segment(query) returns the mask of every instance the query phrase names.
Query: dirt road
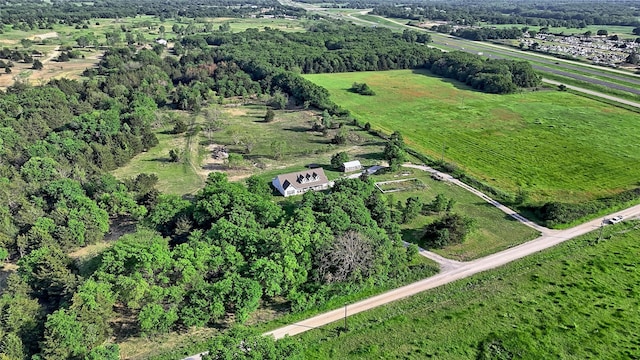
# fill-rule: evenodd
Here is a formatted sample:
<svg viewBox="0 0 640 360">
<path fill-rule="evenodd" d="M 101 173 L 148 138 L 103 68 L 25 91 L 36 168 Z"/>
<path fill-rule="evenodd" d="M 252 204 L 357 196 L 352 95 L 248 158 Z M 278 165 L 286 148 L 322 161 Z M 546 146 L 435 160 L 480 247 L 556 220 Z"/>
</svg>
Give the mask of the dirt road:
<svg viewBox="0 0 640 360">
<path fill-rule="evenodd" d="M 543 235 L 534 240 L 494 254 L 469 262 L 449 262 L 448 266 L 443 266 L 440 273 L 428 278 L 347 306 L 346 311 L 349 316 L 387 304 L 451 282 L 469 277 L 478 273 L 498 267 L 532 254 L 549 248 L 597 229 L 603 224 L 603 219 L 599 218 L 572 228 Z M 265 336 L 273 336 L 277 339 L 287 336 L 293 336 L 343 319 L 345 314 L 345 308 L 340 308 L 313 317 L 266 333 Z M 640 205 L 632 207 L 609 215 L 607 217 L 621 215 L 628 219 L 640 216 Z M 201 354 L 190 356 L 183 360 L 201 360 Z M 448 261 L 448 259 L 436 259 L 442 261 Z"/>
<path fill-rule="evenodd" d="M 468 185 L 448 174 L 436 170 L 430 167 L 424 165 L 406 164 L 402 164 L 403 167 L 418 169 L 433 174 L 435 174 L 444 181 L 450 182 L 465 189 L 466 190 L 476 195 L 497 208 L 523 224 L 538 231 L 543 234 L 551 234 L 556 231 L 539 225 L 525 218 L 513 210 L 495 200 L 478 190 Z"/>
<path fill-rule="evenodd" d="M 526 243 L 470 262 L 463 263 L 459 266 L 446 269 L 434 276 L 382 294 L 347 306 L 347 312 L 348 316 L 352 315 L 405 298 L 436 287 L 458 280 L 466 278 L 478 273 L 495 268 L 524 257 L 551 247 L 599 228 L 603 220 L 599 218 L 572 228 L 545 235 Z M 269 332 L 265 334 L 280 339 L 287 335 L 292 336 L 343 319 L 345 314 L 345 308 L 340 308 Z M 610 216 L 623 215 L 626 219 L 640 215 L 640 205 L 611 214 Z"/>
</svg>

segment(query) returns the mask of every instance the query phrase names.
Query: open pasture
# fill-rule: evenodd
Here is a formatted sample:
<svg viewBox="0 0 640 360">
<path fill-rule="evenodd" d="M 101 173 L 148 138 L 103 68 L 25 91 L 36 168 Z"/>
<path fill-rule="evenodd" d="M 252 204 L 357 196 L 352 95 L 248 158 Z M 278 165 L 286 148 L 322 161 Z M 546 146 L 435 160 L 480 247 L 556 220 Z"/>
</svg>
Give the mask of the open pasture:
<svg viewBox="0 0 640 360">
<path fill-rule="evenodd" d="M 477 92 L 458 82 L 433 76 L 427 71 L 400 70 L 396 71 L 309 75 L 306 78 L 328 89 L 334 101 L 348 110 L 361 122 L 370 122 L 374 128 L 390 133 L 397 130 L 403 134 L 409 146 L 436 159 L 451 162 L 478 178 L 503 190 L 514 192 L 521 190 L 527 193 L 529 200 L 534 203 L 553 200 L 578 202 L 615 193 L 636 186 L 640 178 L 640 131 L 636 113 L 565 92 L 553 91 L 529 91 L 507 95 L 496 95 Z M 363 96 L 347 91 L 354 82 L 366 83 L 376 92 L 377 96 Z"/>
<path fill-rule="evenodd" d="M 605 240 L 596 243 L 597 233 L 591 233 L 553 248 L 507 265 L 349 318 L 347 333 L 340 333 L 341 322 L 307 332 L 299 337 L 304 349 L 301 359 L 528 359 L 628 359 L 637 358 L 640 353 L 640 318 L 638 298 L 640 274 L 637 270 L 637 254 L 640 249 L 640 230 L 627 231 L 630 224 L 606 228 Z"/>
</svg>

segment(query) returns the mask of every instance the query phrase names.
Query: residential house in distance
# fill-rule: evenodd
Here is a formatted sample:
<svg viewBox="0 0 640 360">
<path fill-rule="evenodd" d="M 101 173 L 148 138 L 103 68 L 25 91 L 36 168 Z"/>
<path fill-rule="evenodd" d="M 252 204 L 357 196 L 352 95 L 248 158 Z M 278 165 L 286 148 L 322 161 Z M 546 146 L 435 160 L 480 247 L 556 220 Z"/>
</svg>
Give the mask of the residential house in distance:
<svg viewBox="0 0 640 360">
<path fill-rule="evenodd" d="M 361 164 L 358 160 L 353 160 L 355 161 L 351 161 L 343 163 L 342 167 L 342 171 L 345 172 L 349 172 L 358 171 L 362 169 L 362 165 Z"/>
<path fill-rule="evenodd" d="M 322 168 L 316 168 L 298 172 L 279 175 L 273 179 L 272 183 L 275 188 L 285 197 L 302 194 L 310 190 L 317 191 L 327 189 L 332 186 L 325 174 Z"/>
</svg>

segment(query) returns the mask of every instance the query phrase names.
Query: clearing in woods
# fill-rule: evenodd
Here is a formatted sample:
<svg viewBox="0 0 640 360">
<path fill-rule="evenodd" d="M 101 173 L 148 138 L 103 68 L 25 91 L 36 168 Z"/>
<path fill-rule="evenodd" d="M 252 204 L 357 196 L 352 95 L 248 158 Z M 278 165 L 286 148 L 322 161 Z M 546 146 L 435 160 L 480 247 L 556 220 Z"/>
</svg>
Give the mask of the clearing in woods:
<svg viewBox="0 0 640 360">
<path fill-rule="evenodd" d="M 360 160 L 365 167 L 381 163 L 384 144 L 379 139 L 352 125 L 336 126 L 325 133 L 312 130 L 314 124 L 320 122 L 320 114 L 306 110 L 277 110 L 274 121 L 267 124 L 264 120 L 267 107 L 261 103 L 250 104 L 230 104 L 207 108 L 195 117 L 179 112 L 160 112 L 158 118 L 165 119 L 167 114 L 175 113 L 190 125 L 190 130 L 182 134 L 171 134 L 174 123 L 169 120 L 158 120 L 156 134 L 159 140 L 159 145 L 134 157 L 128 164 L 111 172 L 119 179 L 130 178 L 142 173 L 155 173 L 159 179 L 157 187 L 159 191 L 181 195 L 194 193 L 203 187 L 208 174 L 214 171 L 225 171 L 231 181 L 241 180 L 255 174 L 268 182 L 278 174 L 302 170 L 309 164 L 316 164 L 323 167 L 331 180 L 344 174 L 330 167 L 330 158 L 337 152 L 346 151 L 352 160 Z M 340 131 L 344 131 L 349 139 L 348 145 L 337 145 L 332 143 L 332 138 Z M 228 154 L 235 156 L 226 160 L 213 158 L 215 151 L 223 147 Z M 178 162 L 170 161 L 169 152 L 172 148 L 181 154 Z M 200 129 L 195 134 L 188 136 L 192 129 Z M 209 131 L 215 123 L 217 129 Z"/>
<path fill-rule="evenodd" d="M 467 261 L 488 255 L 517 245 L 533 239 L 538 236 L 538 232 L 520 223 L 492 205 L 466 190 L 451 183 L 432 179 L 429 173 L 414 169 L 401 168 L 398 173 L 379 175 L 372 175 L 373 181 L 382 182 L 405 179 L 410 180 L 403 184 L 420 184 L 420 187 L 409 188 L 405 191 L 394 192 L 384 195 L 390 204 L 405 203 L 409 197 L 416 197 L 424 204 L 429 204 L 440 194 L 455 201 L 452 211 L 469 217 L 475 220 L 474 230 L 470 233 L 463 243 L 430 250 L 448 258 L 461 261 Z M 423 213 L 406 223 L 400 225 L 403 240 L 409 242 L 420 244 L 426 226 L 441 217 L 444 213 Z"/>
<path fill-rule="evenodd" d="M 476 91 L 459 82 L 434 76 L 426 70 L 399 70 L 394 71 L 304 75 L 308 79 L 329 90 L 334 101 L 351 112 L 361 122 L 370 122 L 374 128 L 387 132 L 400 131 L 409 145 L 420 152 L 455 164 L 476 177 L 503 190 L 514 193 L 519 190 L 526 191 L 531 202 L 538 203 L 551 200 L 578 202 L 616 193 L 637 186 L 640 175 L 640 127 L 636 113 L 566 92 L 552 91 L 539 91 L 502 95 L 487 94 Z M 354 82 L 366 83 L 376 92 L 377 96 L 362 96 L 348 91 Z"/>
</svg>

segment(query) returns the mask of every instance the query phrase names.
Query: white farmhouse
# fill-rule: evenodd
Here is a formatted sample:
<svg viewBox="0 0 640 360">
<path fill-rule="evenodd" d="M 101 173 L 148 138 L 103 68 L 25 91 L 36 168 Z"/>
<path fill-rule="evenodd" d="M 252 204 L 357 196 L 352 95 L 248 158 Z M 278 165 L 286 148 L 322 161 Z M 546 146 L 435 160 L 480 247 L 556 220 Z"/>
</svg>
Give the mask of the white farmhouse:
<svg viewBox="0 0 640 360">
<path fill-rule="evenodd" d="M 317 168 L 298 172 L 285 174 L 275 177 L 272 181 L 273 186 L 285 197 L 302 194 L 310 190 L 316 191 L 328 189 L 331 185 L 322 168 Z"/>
</svg>

